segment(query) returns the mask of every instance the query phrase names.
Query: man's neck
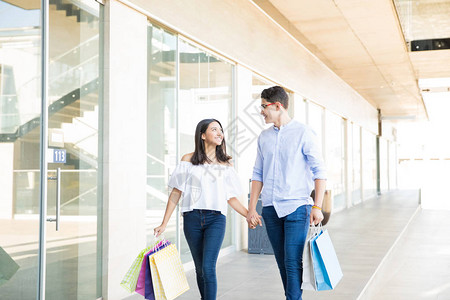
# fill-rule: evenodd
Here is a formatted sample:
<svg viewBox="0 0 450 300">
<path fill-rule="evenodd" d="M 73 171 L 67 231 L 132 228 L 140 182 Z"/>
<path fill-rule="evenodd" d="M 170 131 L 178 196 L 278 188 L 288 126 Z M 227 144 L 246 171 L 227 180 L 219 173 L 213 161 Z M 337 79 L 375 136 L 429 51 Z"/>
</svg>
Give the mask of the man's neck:
<svg viewBox="0 0 450 300">
<path fill-rule="evenodd" d="M 287 112 L 283 112 L 280 116 L 277 121 L 274 122 L 274 126 L 278 128 L 282 128 L 280 127 L 283 126 L 287 124 L 291 121 L 291 119 L 288 114 Z"/>
</svg>

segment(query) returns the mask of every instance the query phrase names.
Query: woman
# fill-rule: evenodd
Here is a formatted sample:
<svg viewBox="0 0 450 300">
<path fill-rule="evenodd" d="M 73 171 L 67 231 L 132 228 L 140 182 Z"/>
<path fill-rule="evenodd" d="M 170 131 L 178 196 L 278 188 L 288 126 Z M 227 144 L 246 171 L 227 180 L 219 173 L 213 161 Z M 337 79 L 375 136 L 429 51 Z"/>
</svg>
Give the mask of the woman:
<svg viewBox="0 0 450 300">
<path fill-rule="evenodd" d="M 216 299 L 217 290 L 216 267 L 217 258 L 224 238 L 226 223 L 227 203 L 242 216 L 247 217 L 247 209 L 241 204 L 237 198 L 242 192 L 238 177 L 230 162 L 231 157 L 227 155 L 223 130 L 220 122 L 214 119 L 204 119 L 197 124 L 195 135 L 195 151 L 183 156 L 181 161 L 174 171 L 169 181 L 169 187 L 173 188 L 168 201 L 162 224 L 153 230 L 156 236 L 163 233 L 176 206 L 183 194 L 183 199 L 181 207 L 181 212 L 184 218 L 183 226 L 184 233 L 194 260 L 198 287 L 203 300 L 209 300 Z"/>
</svg>

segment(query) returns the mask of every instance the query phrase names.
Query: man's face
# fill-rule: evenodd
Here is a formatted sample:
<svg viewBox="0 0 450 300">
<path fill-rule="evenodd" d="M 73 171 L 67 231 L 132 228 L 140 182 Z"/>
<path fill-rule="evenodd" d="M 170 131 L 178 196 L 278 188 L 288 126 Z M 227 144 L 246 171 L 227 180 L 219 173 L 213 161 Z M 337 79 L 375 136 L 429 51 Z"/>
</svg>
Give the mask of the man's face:
<svg viewBox="0 0 450 300">
<path fill-rule="evenodd" d="M 279 113 L 278 102 L 273 103 L 265 101 L 267 100 L 263 98 L 261 98 L 261 114 L 264 118 L 265 124 L 274 123 Z"/>
</svg>

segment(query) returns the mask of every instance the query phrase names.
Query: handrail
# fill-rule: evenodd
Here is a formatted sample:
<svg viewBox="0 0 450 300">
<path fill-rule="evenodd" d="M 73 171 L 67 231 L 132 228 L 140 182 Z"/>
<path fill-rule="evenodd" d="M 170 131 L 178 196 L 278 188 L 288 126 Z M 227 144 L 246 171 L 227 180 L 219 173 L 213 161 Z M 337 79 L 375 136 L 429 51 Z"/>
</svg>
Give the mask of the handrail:
<svg viewBox="0 0 450 300">
<path fill-rule="evenodd" d="M 163 161 L 155 157 L 148 153 L 147 152 L 147 156 L 152 159 L 161 164 L 164 166 L 166 166 L 166 163 Z"/>
<path fill-rule="evenodd" d="M 69 200 L 63 204 L 60 205 L 61 210 L 64 206 L 65 206 L 73 202 L 83 196 L 91 192 L 96 189 L 98 188 L 96 187 L 94 187 L 90 189 L 81 194 L 80 194 L 77 196 Z"/>
<path fill-rule="evenodd" d="M 86 44 L 96 39 L 99 39 L 99 35 L 94 35 L 94 36 L 87 40 L 79 44 L 74 48 L 71 49 L 57 56 L 50 61 L 50 64 L 54 63 L 59 60 L 63 57 L 74 52 L 75 50 L 80 48 Z"/>
<path fill-rule="evenodd" d="M 78 49 L 79 49 L 85 44 L 95 39 L 99 39 L 99 35 L 95 35 L 95 36 L 91 38 L 71 49 L 56 57 L 52 60 L 50 61 L 50 65 L 55 63 L 57 62 L 63 57 L 67 55 L 72 53 Z M 20 86 L 18 90 L 17 91 L 21 90 L 23 87 L 38 79 L 40 80 L 41 76 L 39 75 L 33 77 Z M 52 79 L 51 82 L 55 81 L 57 79 Z M 79 67 L 81 64 L 76 66 L 74 67 Z"/>
</svg>

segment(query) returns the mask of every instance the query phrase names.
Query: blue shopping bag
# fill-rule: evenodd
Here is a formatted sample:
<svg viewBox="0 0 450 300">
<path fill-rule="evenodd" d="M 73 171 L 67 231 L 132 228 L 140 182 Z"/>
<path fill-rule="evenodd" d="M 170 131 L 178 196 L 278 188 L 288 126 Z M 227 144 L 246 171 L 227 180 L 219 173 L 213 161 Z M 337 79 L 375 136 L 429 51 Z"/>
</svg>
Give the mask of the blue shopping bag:
<svg viewBox="0 0 450 300">
<path fill-rule="evenodd" d="M 316 284 L 316 290 L 318 291 L 334 289 L 343 276 L 343 274 L 334 248 L 327 230 L 325 230 L 311 240 L 310 245 L 311 249 L 311 253 Z"/>
</svg>

